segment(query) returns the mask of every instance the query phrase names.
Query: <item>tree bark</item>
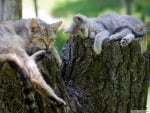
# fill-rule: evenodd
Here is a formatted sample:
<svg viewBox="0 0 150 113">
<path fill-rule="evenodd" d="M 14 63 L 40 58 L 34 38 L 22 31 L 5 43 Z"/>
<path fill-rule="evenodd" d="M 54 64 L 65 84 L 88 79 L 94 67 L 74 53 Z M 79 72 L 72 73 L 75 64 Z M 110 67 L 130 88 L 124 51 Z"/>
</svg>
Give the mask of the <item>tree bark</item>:
<svg viewBox="0 0 150 113">
<path fill-rule="evenodd" d="M 28 113 L 28 112 L 24 105 L 24 101 L 22 91 L 22 87 L 20 83 L 20 76 L 22 76 L 22 74 L 21 73 L 17 73 L 17 71 L 16 71 L 18 67 L 14 67 L 12 66 L 16 66 L 11 63 L 6 63 L 1 66 L 0 73 L 0 113 Z M 65 89 L 63 80 L 60 77 L 60 70 L 56 63 L 55 59 L 53 55 L 49 53 L 47 53 L 38 63 L 38 67 L 39 67 L 43 76 L 47 82 L 55 91 L 59 96 L 60 97 L 64 97 L 65 99 Z M 37 105 L 37 108 L 36 113 L 63 113 L 65 109 L 63 108 L 65 107 L 58 107 L 48 101 L 40 95 L 39 94 L 35 92 L 35 101 Z M 8 65 L 11 64 L 13 65 Z"/>
<path fill-rule="evenodd" d="M 131 15 L 132 13 L 132 4 L 133 0 L 123 0 L 123 4 L 125 8 L 126 14 L 127 14 Z"/>
<path fill-rule="evenodd" d="M 147 92 L 150 73 L 149 68 L 150 68 L 149 55 L 145 53 L 146 57 L 142 54 L 139 42 L 135 41 L 130 44 L 126 47 L 121 47 L 118 41 L 110 41 L 112 42 L 105 41 L 103 45 L 103 50 L 100 55 L 96 55 L 93 51 L 92 47 L 93 47 L 93 39 L 82 39 L 78 37 L 71 37 L 66 43 L 61 53 L 62 59 L 63 59 L 62 74 L 63 79 L 64 79 L 68 95 L 68 100 L 70 109 L 67 113 L 130 113 L 130 110 L 145 110 L 146 108 Z"/>
<path fill-rule="evenodd" d="M 16 19 L 20 19 L 22 16 L 22 0 L 0 0 L 0 20 Z"/>
</svg>

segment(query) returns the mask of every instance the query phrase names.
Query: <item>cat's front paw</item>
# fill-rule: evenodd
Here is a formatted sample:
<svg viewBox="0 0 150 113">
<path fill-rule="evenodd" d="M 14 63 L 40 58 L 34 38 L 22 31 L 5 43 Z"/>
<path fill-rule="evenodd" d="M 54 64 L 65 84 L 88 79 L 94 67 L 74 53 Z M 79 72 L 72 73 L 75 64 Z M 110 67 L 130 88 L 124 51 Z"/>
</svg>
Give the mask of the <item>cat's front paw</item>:
<svg viewBox="0 0 150 113">
<path fill-rule="evenodd" d="M 130 34 L 126 35 L 126 36 L 122 38 L 120 42 L 121 46 L 123 46 L 123 47 L 128 45 L 130 43 L 132 43 L 130 42 L 134 39 L 134 35 L 133 34 Z"/>
<path fill-rule="evenodd" d="M 60 59 L 58 63 L 59 68 L 62 64 L 62 60 Z"/>
<path fill-rule="evenodd" d="M 57 58 L 56 61 L 57 65 L 60 67 L 62 65 L 62 61 L 61 58 Z"/>
<path fill-rule="evenodd" d="M 96 35 L 96 33 L 94 32 L 90 32 L 89 34 L 89 38 L 94 39 Z"/>
<path fill-rule="evenodd" d="M 112 40 L 116 40 L 120 38 L 120 35 L 116 34 L 114 34 L 110 36 L 109 39 Z"/>
<path fill-rule="evenodd" d="M 123 46 L 123 47 L 128 45 L 129 43 L 127 39 L 123 39 L 120 41 L 120 45 Z"/>
<path fill-rule="evenodd" d="M 57 106 L 66 106 L 67 105 L 65 101 L 63 99 L 59 98 L 59 101 L 57 98 Z"/>
<path fill-rule="evenodd" d="M 44 54 L 45 53 L 47 52 L 44 50 L 40 50 L 34 53 L 34 54 L 29 57 L 33 59 L 35 59 L 33 60 L 37 59 L 37 57 Z"/>
<path fill-rule="evenodd" d="M 61 107 L 62 106 L 66 106 L 67 105 L 65 101 L 61 98 L 55 95 L 55 97 L 53 96 L 49 96 L 48 98 L 51 102 L 57 106 Z"/>
<path fill-rule="evenodd" d="M 94 46 L 93 51 L 94 49 L 94 52 L 98 55 L 101 53 L 102 49 L 100 48 L 98 48 Z"/>
</svg>

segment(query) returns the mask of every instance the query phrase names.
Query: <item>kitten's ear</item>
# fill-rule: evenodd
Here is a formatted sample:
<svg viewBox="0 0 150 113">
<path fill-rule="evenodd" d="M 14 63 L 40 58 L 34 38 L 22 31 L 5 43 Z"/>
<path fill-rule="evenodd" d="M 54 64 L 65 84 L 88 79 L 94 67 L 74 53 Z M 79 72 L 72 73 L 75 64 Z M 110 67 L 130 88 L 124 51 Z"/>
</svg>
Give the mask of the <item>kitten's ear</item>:
<svg viewBox="0 0 150 113">
<path fill-rule="evenodd" d="M 38 19 L 32 18 L 29 24 L 30 28 L 32 32 L 36 29 L 40 27 L 37 20 Z"/>
<path fill-rule="evenodd" d="M 62 23 L 62 21 L 57 22 L 52 24 L 50 24 L 51 28 L 55 31 L 57 31 L 60 26 Z"/>
<path fill-rule="evenodd" d="M 78 15 L 73 16 L 73 20 L 76 24 L 80 24 L 81 23 L 86 22 L 87 17 L 81 14 L 76 14 Z"/>
</svg>

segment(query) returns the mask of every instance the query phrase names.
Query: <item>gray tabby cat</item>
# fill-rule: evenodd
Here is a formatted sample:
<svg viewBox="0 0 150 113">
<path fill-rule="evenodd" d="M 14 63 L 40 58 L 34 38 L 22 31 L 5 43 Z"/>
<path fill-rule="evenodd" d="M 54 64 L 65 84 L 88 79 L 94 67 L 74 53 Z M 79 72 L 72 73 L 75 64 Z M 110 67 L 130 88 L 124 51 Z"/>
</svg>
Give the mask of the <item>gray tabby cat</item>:
<svg viewBox="0 0 150 113">
<path fill-rule="evenodd" d="M 73 17 L 73 22 L 69 28 L 64 31 L 67 33 L 68 33 L 72 34 L 76 36 L 81 36 L 79 37 L 85 38 L 89 37 L 90 38 L 94 38 L 94 48 L 93 46 L 94 51 L 96 54 L 100 54 L 102 50 L 102 44 L 105 39 L 116 40 L 121 40 L 120 42 L 121 46 L 126 46 L 134 40 L 136 39 L 140 39 L 140 37 L 144 37 L 146 34 L 146 29 L 144 23 L 140 20 L 128 15 L 121 15 L 114 13 L 109 13 L 111 14 L 107 14 L 97 17 L 99 18 L 89 18 L 81 14 L 78 14 Z"/>
<path fill-rule="evenodd" d="M 24 20 L 6 21 L 1 21 L 0 24 L 0 62 L 5 62 L 9 61 L 10 62 L 14 62 L 20 69 L 23 74 L 22 80 L 24 88 L 24 92 L 26 95 L 25 100 L 26 98 L 26 104 L 28 104 L 28 108 L 30 113 L 34 111 L 36 106 L 34 102 L 34 95 L 32 89 L 31 91 L 32 87 L 33 86 L 35 90 L 39 92 L 42 95 L 50 100 L 55 102 L 58 104 L 66 105 L 65 101 L 56 95 L 53 89 L 46 83 L 41 74 L 35 62 L 35 57 L 44 52 L 45 52 L 44 49 L 51 50 L 53 54 L 54 54 L 59 65 L 61 65 L 61 60 L 56 50 L 53 45 L 56 39 L 56 32 L 59 27 L 62 23 L 61 21 L 56 23 L 51 24 L 47 24 L 41 20 L 39 19 L 22 19 Z M 43 50 L 41 50 L 35 53 L 31 56 L 30 57 L 27 53 L 27 48 L 30 46 L 39 48 Z"/>
</svg>

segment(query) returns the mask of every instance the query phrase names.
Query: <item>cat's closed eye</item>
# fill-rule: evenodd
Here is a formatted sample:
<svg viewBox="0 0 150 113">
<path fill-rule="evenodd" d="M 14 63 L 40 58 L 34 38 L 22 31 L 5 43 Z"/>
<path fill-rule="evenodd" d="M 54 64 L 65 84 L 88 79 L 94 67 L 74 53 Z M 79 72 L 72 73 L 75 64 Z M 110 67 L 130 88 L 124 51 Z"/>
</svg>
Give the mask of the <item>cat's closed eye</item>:
<svg viewBox="0 0 150 113">
<path fill-rule="evenodd" d="M 55 38 L 51 38 L 50 41 L 55 41 Z"/>
</svg>

